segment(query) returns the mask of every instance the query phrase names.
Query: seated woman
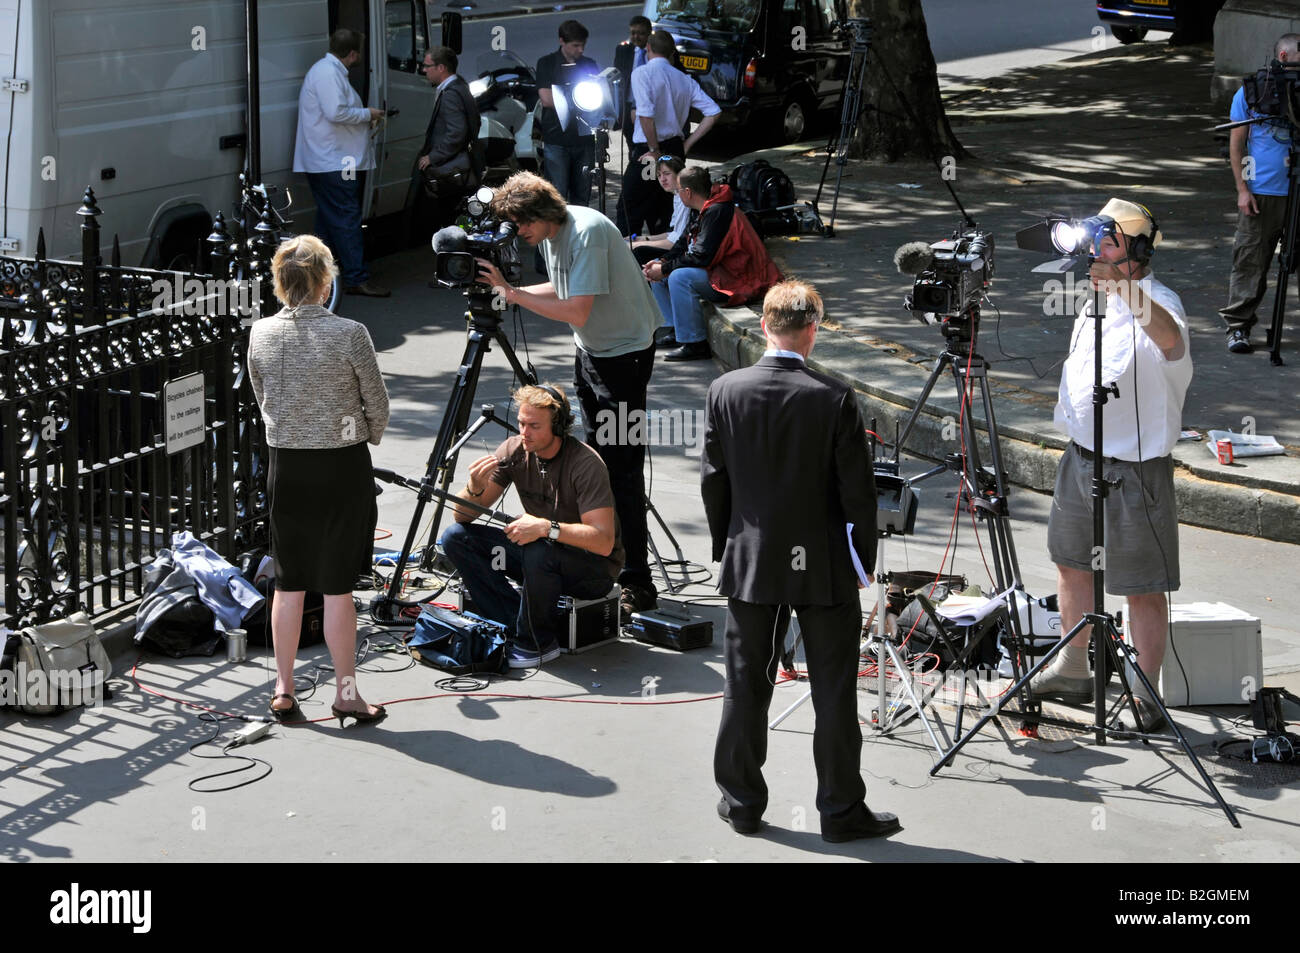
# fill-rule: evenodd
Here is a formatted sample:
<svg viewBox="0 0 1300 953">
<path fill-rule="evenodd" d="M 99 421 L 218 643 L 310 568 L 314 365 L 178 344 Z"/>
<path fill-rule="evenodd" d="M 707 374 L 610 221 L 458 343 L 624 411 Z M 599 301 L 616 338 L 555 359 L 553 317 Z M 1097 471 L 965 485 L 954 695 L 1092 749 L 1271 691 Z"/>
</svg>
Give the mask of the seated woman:
<svg viewBox="0 0 1300 953">
<path fill-rule="evenodd" d="M 277 675 L 270 711 L 280 722 L 303 720 L 295 697 L 293 673 L 306 591 L 324 594 L 324 634 L 338 682 L 332 712 L 340 721 L 375 722 L 384 718 L 385 708 L 368 704 L 359 693 L 355 677 L 357 625 L 352 592 L 357 577 L 370 569 L 377 512 L 368 443 L 378 444 L 388 421 L 388 397 L 367 328 L 323 308 L 338 269 L 328 248 L 315 236 L 287 238 L 277 249 L 271 266 L 275 293 L 284 309 L 254 322 L 249 336 L 248 373 L 265 425 L 269 449 L 268 486 L 270 535 L 276 590 L 270 615 Z"/>
<path fill-rule="evenodd" d="M 634 255 L 641 266 L 661 256 L 662 252 L 671 249 L 688 225 L 691 213 L 678 196 L 678 177 L 685 166 L 684 160 L 673 156 L 661 156 L 657 163 L 657 177 L 660 187 L 673 195 L 673 209 L 668 232 L 636 239 L 630 244 Z"/>
</svg>

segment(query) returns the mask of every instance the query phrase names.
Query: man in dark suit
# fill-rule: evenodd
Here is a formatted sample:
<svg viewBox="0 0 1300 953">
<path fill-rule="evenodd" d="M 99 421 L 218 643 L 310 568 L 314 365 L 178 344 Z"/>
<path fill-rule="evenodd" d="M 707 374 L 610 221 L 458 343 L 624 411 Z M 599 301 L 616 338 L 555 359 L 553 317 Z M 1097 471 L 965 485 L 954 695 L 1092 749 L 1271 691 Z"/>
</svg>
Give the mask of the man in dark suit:
<svg viewBox="0 0 1300 953">
<path fill-rule="evenodd" d="M 867 583 L 854 568 L 850 547 L 867 575 L 873 570 L 876 550 L 876 500 L 873 470 L 863 422 L 852 388 L 805 367 L 823 313 L 822 300 L 811 284 L 790 280 L 773 286 L 764 298 L 763 325 L 769 348 L 758 364 L 723 375 L 710 386 L 701 470 L 702 493 L 716 560 L 721 560 L 719 590 L 729 597 L 725 641 L 726 688 L 713 768 L 722 796 L 717 813 L 741 834 L 758 832 L 769 794 L 762 773 L 767 747 L 767 721 L 777 663 L 792 610 L 799 615 L 815 714 L 814 755 L 818 779 L 817 803 L 823 840 L 839 842 L 891 833 L 900 828 L 896 816 L 868 811 L 860 770 L 861 736 L 857 715 L 856 681 L 861 623 L 859 589 Z"/>
<path fill-rule="evenodd" d="M 427 51 L 424 60 L 424 71 L 427 79 L 435 88 L 435 98 L 424 144 L 417 161 L 418 169 L 422 172 L 431 166 L 437 168 L 457 156 L 469 153 L 476 175 L 481 176 L 482 171 L 475 153 L 471 148 L 479 132 L 480 116 L 467 82 L 457 74 L 458 57 L 450 48 L 439 46 Z M 439 192 L 432 224 L 435 229 L 451 223 L 455 216 L 455 210 L 463 194 L 443 194 Z"/>
<path fill-rule="evenodd" d="M 636 15 L 629 20 L 628 38 L 616 47 L 613 64 L 621 74 L 625 100 L 621 114 L 620 124 L 629 153 L 633 144 L 633 133 L 636 121 L 635 116 L 634 102 L 631 91 L 631 75 L 633 70 L 643 65 L 646 61 L 646 45 L 652 29 L 652 23 L 646 16 Z"/>
</svg>

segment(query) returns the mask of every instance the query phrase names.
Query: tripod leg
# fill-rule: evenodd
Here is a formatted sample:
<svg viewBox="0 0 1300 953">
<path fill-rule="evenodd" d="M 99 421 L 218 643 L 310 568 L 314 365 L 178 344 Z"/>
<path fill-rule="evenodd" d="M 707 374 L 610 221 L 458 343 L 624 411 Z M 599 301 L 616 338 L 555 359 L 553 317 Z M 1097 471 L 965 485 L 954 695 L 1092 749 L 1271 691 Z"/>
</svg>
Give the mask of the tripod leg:
<svg viewBox="0 0 1300 953">
<path fill-rule="evenodd" d="M 1206 788 L 1220 806 L 1233 827 L 1240 828 L 1240 824 L 1231 808 L 1226 802 L 1181 731 L 1173 720 L 1168 710 L 1139 665 L 1133 664 L 1133 671 L 1150 697 L 1155 700 L 1155 704 L 1174 734 L 1180 746 L 1194 766 Z M 1105 629 L 1105 636 L 1113 645 L 1123 646 L 1120 634 L 1108 620 Z M 1134 705 L 1135 723 L 1141 736 L 1141 722 L 1137 720 L 1136 705 Z"/>
<path fill-rule="evenodd" d="M 995 706 L 988 712 L 947 752 L 943 754 L 940 761 L 934 765 L 929 773 L 932 777 L 943 767 L 952 761 L 956 754 L 990 721 L 999 715 L 1008 698 L 1013 697 L 1029 684 L 1034 676 L 1050 662 L 1079 631 L 1088 623 L 1082 619 L 1076 626 L 1062 636 L 1054 646 L 1046 652 L 1030 670 L 998 700 Z"/>
</svg>

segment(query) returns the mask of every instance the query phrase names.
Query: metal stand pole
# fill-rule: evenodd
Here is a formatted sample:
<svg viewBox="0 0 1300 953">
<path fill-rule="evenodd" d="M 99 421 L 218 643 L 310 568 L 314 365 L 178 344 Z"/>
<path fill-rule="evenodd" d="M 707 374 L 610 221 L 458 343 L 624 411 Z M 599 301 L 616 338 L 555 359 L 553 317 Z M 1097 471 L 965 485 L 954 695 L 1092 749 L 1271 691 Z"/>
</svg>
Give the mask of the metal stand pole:
<svg viewBox="0 0 1300 953">
<path fill-rule="evenodd" d="M 861 114 L 871 30 L 869 19 L 849 19 L 844 22 L 844 28 L 852 32 L 849 67 L 842 91 L 841 118 L 837 134 L 833 134 L 827 145 L 827 154 L 817 192 L 812 204 L 814 212 L 820 215 L 819 205 L 832 156 L 838 166 L 831 212 L 823 227 L 823 236 L 829 238 L 834 237 L 834 227 L 844 168 L 847 163 L 847 150 L 855 139 Z"/>
</svg>

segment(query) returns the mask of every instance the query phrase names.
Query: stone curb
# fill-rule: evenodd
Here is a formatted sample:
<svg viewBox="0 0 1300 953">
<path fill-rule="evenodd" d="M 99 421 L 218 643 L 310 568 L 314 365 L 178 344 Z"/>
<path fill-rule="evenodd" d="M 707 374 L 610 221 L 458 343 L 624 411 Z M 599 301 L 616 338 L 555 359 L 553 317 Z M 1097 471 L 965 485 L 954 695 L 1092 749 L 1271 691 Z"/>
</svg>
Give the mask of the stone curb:
<svg viewBox="0 0 1300 953">
<path fill-rule="evenodd" d="M 1176 461 L 1175 486 L 1180 523 L 1289 543 L 1300 543 L 1300 497 L 1266 489 L 1210 480 L 1197 476 L 1185 464 Z M 880 357 L 875 351 L 834 330 L 820 330 L 816 353 L 808 365 L 853 387 L 866 420 L 897 421 L 911 411 L 911 401 L 861 379 L 861 369 Z M 1004 470 L 1012 484 L 1051 493 L 1059 460 L 1066 443 L 1060 434 L 1035 435 L 1032 439 L 1021 430 L 1003 427 L 1001 446 Z M 761 358 L 766 345 L 758 331 L 758 315 L 748 307 L 711 308 L 709 337 L 715 358 L 727 371 L 751 365 Z M 928 405 L 918 418 L 907 444 L 908 452 L 933 460 L 941 460 L 952 443 L 941 436 L 944 427 L 942 413 Z M 980 449 L 986 464 L 989 458 L 986 443 Z"/>
</svg>

